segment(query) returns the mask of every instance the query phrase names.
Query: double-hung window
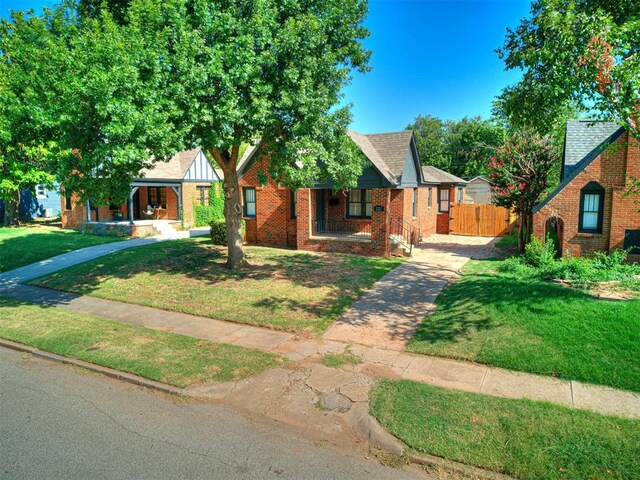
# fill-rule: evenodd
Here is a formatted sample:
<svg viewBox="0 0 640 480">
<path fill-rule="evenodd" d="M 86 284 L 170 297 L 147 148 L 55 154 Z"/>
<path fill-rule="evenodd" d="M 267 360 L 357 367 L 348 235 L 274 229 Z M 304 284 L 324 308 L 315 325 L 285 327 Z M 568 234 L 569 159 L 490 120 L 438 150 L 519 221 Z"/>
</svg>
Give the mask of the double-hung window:
<svg viewBox="0 0 640 480">
<path fill-rule="evenodd" d="M 255 188 L 251 187 L 243 187 L 243 216 L 246 218 L 255 218 L 256 214 L 256 192 Z"/>
<path fill-rule="evenodd" d="M 371 190 L 352 190 L 348 192 L 347 205 L 347 209 L 346 216 L 350 218 L 371 218 L 372 208 L 372 194 Z"/>
<path fill-rule="evenodd" d="M 463 188 L 458 188 L 457 191 L 457 203 L 460 204 L 462 203 L 463 199 Z"/>
<path fill-rule="evenodd" d="M 595 182 L 590 182 L 581 190 L 580 203 L 579 232 L 584 233 L 602 233 L 602 228 L 604 208 L 604 188 Z"/>
<path fill-rule="evenodd" d="M 35 188 L 36 196 L 38 198 L 46 198 L 47 194 L 47 191 L 45 185 L 41 184 L 37 184 Z"/>
<path fill-rule="evenodd" d="M 429 187 L 428 190 L 428 200 L 427 204 L 428 208 L 431 208 L 432 206 L 432 187 Z"/>
<path fill-rule="evenodd" d="M 159 207 L 165 209 L 167 208 L 167 201 L 166 188 L 162 187 L 148 187 L 148 205 L 149 205 L 155 208 Z"/>
<path fill-rule="evenodd" d="M 211 205 L 210 204 L 210 193 L 211 187 L 209 186 L 199 186 L 201 187 L 197 187 L 199 192 L 199 195 L 200 205 L 205 206 Z"/>
</svg>

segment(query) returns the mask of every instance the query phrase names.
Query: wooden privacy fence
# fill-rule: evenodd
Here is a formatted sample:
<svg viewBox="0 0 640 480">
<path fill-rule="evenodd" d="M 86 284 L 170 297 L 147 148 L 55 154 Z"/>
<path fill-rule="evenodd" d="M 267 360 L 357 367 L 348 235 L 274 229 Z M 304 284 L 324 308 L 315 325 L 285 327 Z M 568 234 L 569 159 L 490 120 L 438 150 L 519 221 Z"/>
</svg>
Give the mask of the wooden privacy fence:
<svg viewBox="0 0 640 480">
<path fill-rule="evenodd" d="M 508 235 L 513 229 L 515 225 L 515 217 L 509 209 L 489 204 L 456 204 L 451 207 L 450 212 L 450 234 L 477 236 L 499 236 Z"/>
</svg>

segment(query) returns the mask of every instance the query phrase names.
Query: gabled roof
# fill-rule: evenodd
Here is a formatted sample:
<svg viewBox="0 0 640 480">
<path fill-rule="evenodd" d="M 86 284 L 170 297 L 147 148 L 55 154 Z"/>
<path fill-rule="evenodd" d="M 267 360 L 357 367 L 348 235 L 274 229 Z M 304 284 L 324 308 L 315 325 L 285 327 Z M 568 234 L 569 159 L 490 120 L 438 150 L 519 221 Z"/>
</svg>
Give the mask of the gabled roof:
<svg viewBox="0 0 640 480">
<path fill-rule="evenodd" d="M 360 149 L 363 153 L 371 162 L 376 169 L 387 181 L 393 185 L 397 185 L 399 183 L 397 177 L 401 175 L 404 164 L 404 158 L 399 174 L 395 174 L 391 170 L 388 165 L 387 159 L 383 157 L 376 147 L 371 143 L 371 137 L 380 137 L 380 135 L 365 135 L 349 130 L 348 135 L 352 140 Z M 393 151 L 393 149 L 385 145 L 384 150 L 387 151 Z M 404 153 L 405 158 L 408 147 L 407 143 Z M 378 145 L 382 146 L 383 142 L 378 140 Z"/>
<path fill-rule="evenodd" d="M 207 170 L 214 170 L 201 148 L 192 149 L 180 152 L 175 155 L 169 160 L 165 162 L 161 161 L 156 162 L 152 167 L 141 171 L 138 179 L 151 180 L 149 179 L 160 180 L 164 180 L 183 181 L 189 172 L 190 168 L 201 152 L 202 152 L 208 165 Z"/>
<path fill-rule="evenodd" d="M 466 183 L 470 183 L 473 182 L 477 180 L 481 180 L 486 182 L 490 184 L 494 183 L 490 181 L 490 180 L 483 176 L 479 175 L 474 177 L 467 181 L 469 182 Z"/>
<path fill-rule="evenodd" d="M 569 177 L 579 163 L 588 155 L 596 151 L 602 152 L 607 139 L 621 128 L 618 124 L 611 122 L 603 122 L 591 119 L 583 120 L 568 120 L 567 125 L 565 139 L 563 163 L 562 179 Z"/>
<path fill-rule="evenodd" d="M 593 139 L 585 140 L 590 149 L 578 162 L 570 166 L 571 168 L 567 171 L 567 149 L 571 150 L 571 155 L 574 155 L 576 150 L 585 151 L 587 147 L 577 147 L 577 142 L 568 136 L 578 135 L 578 138 L 584 138 L 585 126 L 575 126 L 575 121 L 569 121 L 574 124 L 572 128 L 567 127 L 567 137 L 565 141 L 564 171 L 569 173 L 564 175 L 563 180 L 556 189 L 534 208 L 533 213 L 538 212 L 541 208 L 547 204 L 559 193 L 581 172 L 597 158 L 614 142 L 625 132 L 624 128 L 612 123 L 607 122 L 608 127 L 604 129 L 599 129 L 591 130 L 595 137 L 599 138 L 600 143 L 594 145 Z M 606 137 L 602 138 L 603 133 L 612 125 L 616 125 L 616 129 Z M 587 121 L 580 121 L 580 122 L 587 123 Z M 573 157 L 568 159 L 572 161 Z"/>
<path fill-rule="evenodd" d="M 422 166 L 422 171 L 425 184 L 426 183 L 443 183 L 462 184 L 466 184 L 466 181 L 456 176 L 438 168 L 433 166 Z"/>
</svg>

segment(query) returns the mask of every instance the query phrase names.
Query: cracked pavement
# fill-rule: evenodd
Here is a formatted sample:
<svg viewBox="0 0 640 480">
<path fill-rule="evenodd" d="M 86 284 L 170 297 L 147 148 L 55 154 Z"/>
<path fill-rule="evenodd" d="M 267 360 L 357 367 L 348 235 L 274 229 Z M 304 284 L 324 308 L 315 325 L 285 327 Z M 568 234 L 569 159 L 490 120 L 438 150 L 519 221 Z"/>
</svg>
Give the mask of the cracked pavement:
<svg viewBox="0 0 640 480">
<path fill-rule="evenodd" d="M 318 479 L 394 479 L 427 478 L 418 469 L 400 470 L 384 467 L 346 439 L 335 444 L 325 435 L 309 435 L 256 415 L 247 415 L 223 405 L 195 403 L 153 392 L 81 370 L 53 363 L 10 350 L 0 350 L 0 478 L 25 479 L 128 479 L 132 478 L 285 479 L 313 478 Z M 323 371 L 311 369 L 280 371 L 291 382 L 257 397 L 245 397 L 244 402 L 256 402 L 286 415 L 288 406 L 273 404 L 284 395 L 311 402 L 309 391 L 325 388 Z M 239 384 L 230 390 L 230 395 L 240 395 L 247 385 Z M 357 376 L 343 377 L 352 384 L 358 384 Z M 317 415 L 332 413 L 318 410 Z"/>
</svg>

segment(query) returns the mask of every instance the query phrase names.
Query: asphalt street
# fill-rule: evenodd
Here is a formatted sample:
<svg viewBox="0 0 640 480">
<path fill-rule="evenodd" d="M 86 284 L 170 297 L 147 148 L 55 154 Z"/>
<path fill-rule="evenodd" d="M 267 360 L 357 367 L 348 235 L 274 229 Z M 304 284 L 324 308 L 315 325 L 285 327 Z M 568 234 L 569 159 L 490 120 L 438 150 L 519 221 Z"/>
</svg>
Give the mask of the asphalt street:
<svg viewBox="0 0 640 480">
<path fill-rule="evenodd" d="M 84 371 L 38 359 L 26 354 L 0 348 L 0 477 L 4 479 L 232 479 L 386 479 L 401 480 L 415 478 L 418 472 L 387 468 L 374 459 L 366 459 L 360 452 L 350 455 L 319 446 L 293 430 L 271 421 L 253 418 L 222 406 L 183 401 Z"/>
</svg>

